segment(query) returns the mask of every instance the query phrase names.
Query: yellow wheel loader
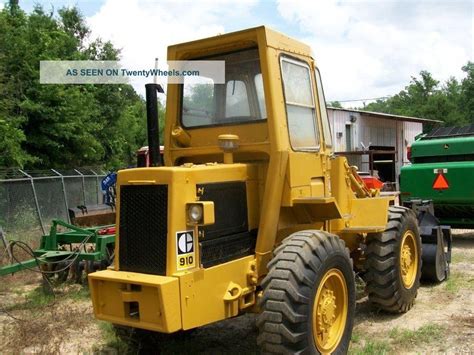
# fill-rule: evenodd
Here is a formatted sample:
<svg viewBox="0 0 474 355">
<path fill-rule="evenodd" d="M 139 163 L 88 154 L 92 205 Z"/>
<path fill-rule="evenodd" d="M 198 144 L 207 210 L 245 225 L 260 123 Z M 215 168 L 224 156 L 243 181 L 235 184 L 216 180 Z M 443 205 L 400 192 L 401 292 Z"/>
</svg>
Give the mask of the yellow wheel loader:
<svg viewBox="0 0 474 355">
<path fill-rule="evenodd" d="M 417 218 L 411 209 L 391 206 L 393 198 L 367 188 L 344 157 L 335 157 L 320 74 L 308 46 L 264 26 L 168 47 L 168 60 L 225 60 L 225 83 L 194 83 L 185 79 L 183 84 L 168 84 L 163 162 L 159 153 L 156 98 L 160 85 L 146 85 L 150 158 L 151 166 L 119 171 L 117 183 L 117 235 L 114 265 L 105 270 L 90 274 L 89 281 L 95 316 L 111 323 L 163 333 L 184 331 L 250 312 L 258 313 L 258 344 L 264 352 L 287 353 L 343 353 L 347 351 L 353 326 L 355 303 L 355 270 L 365 276 L 369 298 L 375 307 L 395 313 L 409 311 L 415 299 L 421 274 L 421 244 Z"/>
</svg>

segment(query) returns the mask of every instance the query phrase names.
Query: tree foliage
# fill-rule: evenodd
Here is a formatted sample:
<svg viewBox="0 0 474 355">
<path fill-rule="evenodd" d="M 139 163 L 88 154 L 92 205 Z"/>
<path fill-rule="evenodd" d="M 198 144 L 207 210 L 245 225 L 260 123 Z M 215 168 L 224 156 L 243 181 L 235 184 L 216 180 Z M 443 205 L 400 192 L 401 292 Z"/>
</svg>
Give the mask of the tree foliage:
<svg viewBox="0 0 474 355">
<path fill-rule="evenodd" d="M 128 165 L 134 161 L 135 151 L 141 146 L 146 144 L 146 129 L 145 106 L 143 99 L 128 85 L 43 85 L 39 83 L 39 68 L 41 60 L 118 60 L 121 52 L 109 42 L 89 39 L 90 32 L 78 8 L 61 8 L 58 13 L 46 12 L 39 5 L 28 15 L 18 7 L 18 2 L 12 0 L 0 13 L 0 166 L 8 167 L 49 168 L 94 165 L 98 164 L 113 167 Z"/>
<path fill-rule="evenodd" d="M 452 77 L 442 84 L 431 76 L 433 75 L 426 71 L 421 71 L 418 77 L 412 77 L 410 82 L 405 88 L 397 94 L 387 99 L 374 102 L 364 106 L 364 110 L 433 119 L 443 121 L 445 125 L 452 126 L 459 126 L 474 123 L 474 63 L 469 62 L 462 69 L 466 75 L 461 82 Z"/>
<path fill-rule="evenodd" d="M 330 101 L 325 104 L 329 107 L 338 108 L 343 108 L 342 104 L 338 101 Z"/>
</svg>

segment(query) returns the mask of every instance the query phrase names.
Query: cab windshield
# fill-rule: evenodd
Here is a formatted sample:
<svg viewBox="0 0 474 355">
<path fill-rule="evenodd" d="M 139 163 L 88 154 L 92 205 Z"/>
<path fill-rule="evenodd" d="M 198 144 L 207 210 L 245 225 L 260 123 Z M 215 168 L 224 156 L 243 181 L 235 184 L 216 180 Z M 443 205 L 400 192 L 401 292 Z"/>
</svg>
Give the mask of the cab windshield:
<svg viewBox="0 0 474 355">
<path fill-rule="evenodd" d="M 184 81 L 182 93 L 182 106 L 181 119 L 184 127 L 198 127 L 229 124 L 257 122 L 266 119 L 266 111 L 262 76 L 259 62 L 258 49 L 250 49 L 207 58 L 205 60 L 225 60 L 225 84 L 215 84 L 210 78 L 202 78 L 198 84 Z"/>
</svg>

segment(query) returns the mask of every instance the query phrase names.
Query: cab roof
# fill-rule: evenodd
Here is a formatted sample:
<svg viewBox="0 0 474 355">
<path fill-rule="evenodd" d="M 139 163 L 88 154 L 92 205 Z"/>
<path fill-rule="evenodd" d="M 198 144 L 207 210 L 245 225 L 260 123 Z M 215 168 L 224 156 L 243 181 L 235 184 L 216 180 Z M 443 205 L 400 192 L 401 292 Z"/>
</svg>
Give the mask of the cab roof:
<svg viewBox="0 0 474 355">
<path fill-rule="evenodd" d="M 260 26 L 239 31 L 224 34 L 188 42 L 172 45 L 168 47 L 168 60 L 181 60 L 201 58 L 215 54 L 253 47 L 269 47 L 309 57 L 311 57 L 311 50 L 309 46 L 297 40 L 264 26 Z"/>
</svg>

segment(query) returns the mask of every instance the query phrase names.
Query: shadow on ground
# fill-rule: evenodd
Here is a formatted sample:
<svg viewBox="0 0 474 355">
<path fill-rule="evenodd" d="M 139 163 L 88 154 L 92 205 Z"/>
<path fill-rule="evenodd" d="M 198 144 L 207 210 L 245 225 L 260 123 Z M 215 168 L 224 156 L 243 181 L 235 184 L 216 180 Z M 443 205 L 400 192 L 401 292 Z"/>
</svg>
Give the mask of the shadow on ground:
<svg viewBox="0 0 474 355">
<path fill-rule="evenodd" d="M 219 322 L 190 331 L 171 335 L 167 335 L 139 330 L 131 332 L 123 329 L 116 330 L 116 333 L 120 335 L 121 340 L 126 344 L 127 353 L 134 354 L 201 354 L 220 354 L 224 353 L 237 354 L 258 354 L 258 349 L 256 344 L 257 332 L 254 314 L 246 314 L 239 317 Z M 107 347 L 103 347 L 100 352 L 107 353 Z"/>
</svg>

